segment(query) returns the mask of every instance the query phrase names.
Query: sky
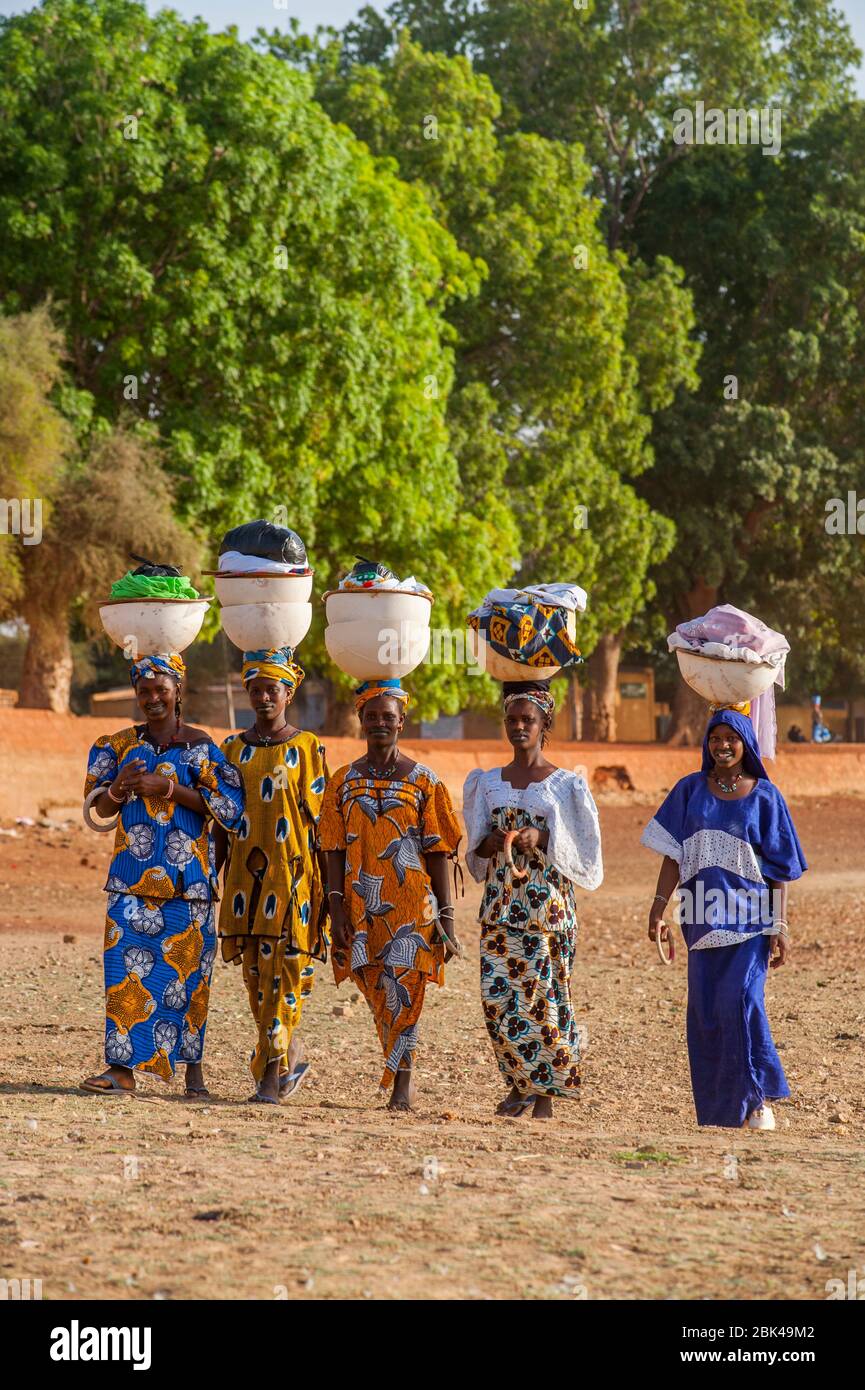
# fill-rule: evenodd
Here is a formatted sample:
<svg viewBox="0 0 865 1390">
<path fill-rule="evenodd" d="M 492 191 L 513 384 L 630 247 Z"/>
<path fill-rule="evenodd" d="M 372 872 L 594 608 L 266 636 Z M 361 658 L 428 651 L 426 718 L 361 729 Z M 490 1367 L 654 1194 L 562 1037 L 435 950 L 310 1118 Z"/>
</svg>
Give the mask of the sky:
<svg viewBox="0 0 865 1390">
<path fill-rule="evenodd" d="M 312 32 L 318 24 L 329 24 L 339 29 L 363 8 L 363 0 L 174 0 L 169 6 L 188 17 L 202 16 L 213 30 L 220 30 L 231 24 L 236 25 L 242 38 L 251 35 L 260 27 L 267 29 L 283 27 L 288 16 L 297 16 L 304 31 Z M 836 0 L 837 7 L 845 13 L 859 47 L 865 52 L 865 0 Z M 0 0 L 0 15 L 19 13 L 33 7 L 31 0 Z M 858 76 L 858 93 L 865 98 L 865 65 Z M 164 6 L 159 0 L 147 0 L 147 9 L 154 11 Z M 386 6 L 388 0 L 369 0 L 380 13 Z"/>
</svg>

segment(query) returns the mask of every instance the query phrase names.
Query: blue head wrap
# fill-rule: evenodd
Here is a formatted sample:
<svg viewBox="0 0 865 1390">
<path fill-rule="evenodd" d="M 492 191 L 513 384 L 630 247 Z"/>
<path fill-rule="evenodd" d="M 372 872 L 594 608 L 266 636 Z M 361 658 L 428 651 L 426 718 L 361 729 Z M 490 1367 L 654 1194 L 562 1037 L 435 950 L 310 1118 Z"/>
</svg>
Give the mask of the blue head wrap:
<svg viewBox="0 0 865 1390">
<path fill-rule="evenodd" d="M 724 724 L 733 729 L 744 743 L 743 769 L 750 776 L 771 780 L 762 762 L 755 730 L 750 717 L 731 709 L 721 709 L 714 713 L 708 723 L 703 741 L 702 764 L 702 772 L 709 772 L 716 766 L 709 750 L 709 732 L 718 725 Z"/>
<path fill-rule="evenodd" d="M 145 677 L 154 677 L 164 674 L 169 676 L 180 684 L 185 673 L 185 664 L 179 653 L 161 653 L 144 657 L 137 661 L 132 663 L 130 667 L 130 680 L 134 689 L 137 685 L 138 681 Z"/>
</svg>

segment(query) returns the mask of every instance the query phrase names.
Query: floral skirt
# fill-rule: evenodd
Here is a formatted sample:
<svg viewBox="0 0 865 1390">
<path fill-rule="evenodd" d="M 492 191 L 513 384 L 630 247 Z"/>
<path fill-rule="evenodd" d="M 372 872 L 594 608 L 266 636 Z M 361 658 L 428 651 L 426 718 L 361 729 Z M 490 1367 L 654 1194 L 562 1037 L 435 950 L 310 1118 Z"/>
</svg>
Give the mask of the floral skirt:
<svg viewBox="0 0 865 1390">
<path fill-rule="evenodd" d="M 580 1082 L 580 1037 L 574 1016 L 570 992 L 570 979 L 576 947 L 576 925 L 550 932 L 531 922 L 521 927 L 481 923 L 481 991 L 486 1024 L 500 1070 L 506 1081 L 525 1095 L 538 1094 L 567 1098 L 576 1096 Z"/>
<path fill-rule="evenodd" d="M 215 912 L 212 902 L 180 899 L 163 900 L 111 894 L 106 922 L 104 952 L 106 1003 L 105 1057 L 108 1063 L 152 1072 L 167 1080 L 173 1075 L 176 1064 L 200 1061 L 203 1053 L 211 974 L 216 951 Z"/>
</svg>

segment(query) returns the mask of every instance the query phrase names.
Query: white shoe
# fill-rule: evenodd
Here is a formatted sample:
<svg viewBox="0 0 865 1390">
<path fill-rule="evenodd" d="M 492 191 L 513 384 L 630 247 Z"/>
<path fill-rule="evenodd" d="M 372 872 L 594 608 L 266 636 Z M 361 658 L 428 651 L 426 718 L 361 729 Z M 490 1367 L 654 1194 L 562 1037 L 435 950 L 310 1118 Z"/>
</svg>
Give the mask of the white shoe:
<svg viewBox="0 0 865 1390">
<path fill-rule="evenodd" d="M 775 1130 L 776 1126 L 774 1114 L 770 1106 L 765 1105 L 752 1112 L 748 1118 L 748 1127 L 755 1130 L 771 1131 Z"/>
</svg>

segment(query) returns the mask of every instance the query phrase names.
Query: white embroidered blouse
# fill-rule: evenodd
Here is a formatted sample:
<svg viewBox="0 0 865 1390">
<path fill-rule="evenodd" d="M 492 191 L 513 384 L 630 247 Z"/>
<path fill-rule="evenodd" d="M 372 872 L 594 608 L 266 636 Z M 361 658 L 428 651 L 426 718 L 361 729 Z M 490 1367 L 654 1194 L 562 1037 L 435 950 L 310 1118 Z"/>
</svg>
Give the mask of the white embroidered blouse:
<svg viewBox="0 0 865 1390">
<path fill-rule="evenodd" d="M 481 882 L 486 877 L 489 861 L 473 852 L 493 827 L 493 810 L 510 807 L 543 819 L 550 834 L 545 859 L 570 881 L 584 889 L 595 890 L 604 880 L 599 821 L 596 804 L 583 777 L 559 768 L 542 781 L 521 789 L 510 786 L 498 768 L 487 771 L 475 768 L 466 779 L 463 795 L 463 811 L 467 835 L 466 863 L 474 879 Z"/>
</svg>

